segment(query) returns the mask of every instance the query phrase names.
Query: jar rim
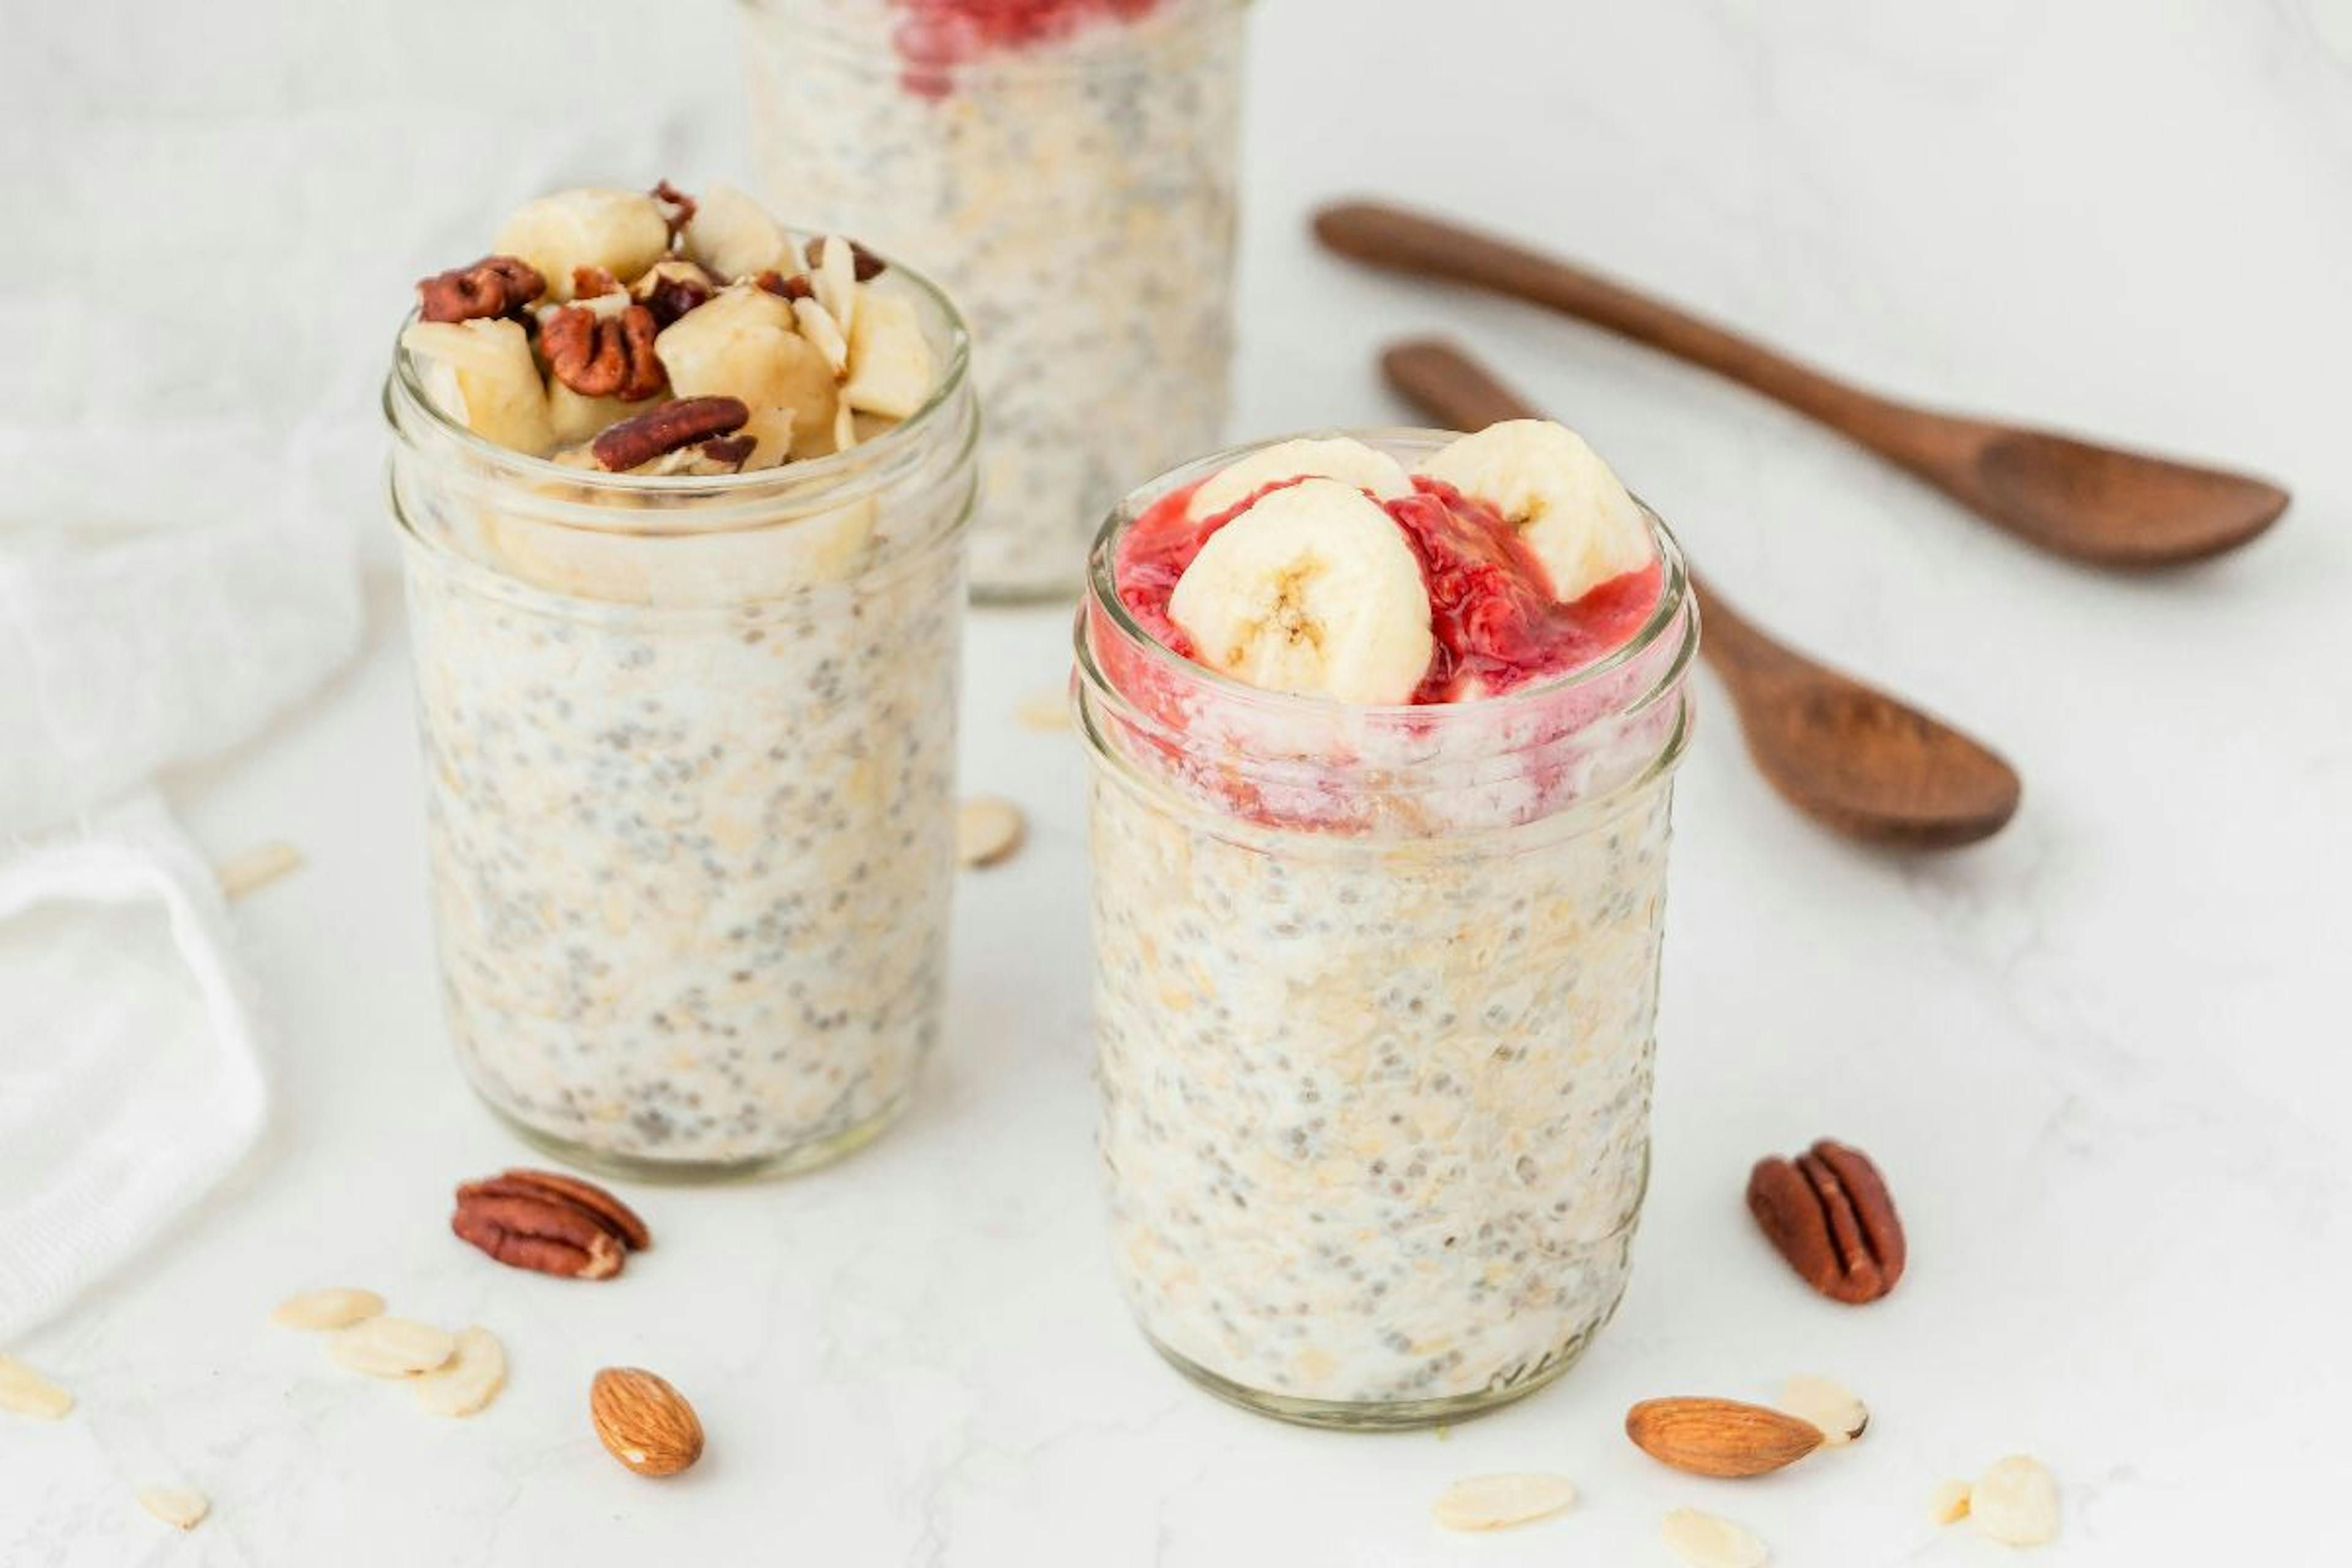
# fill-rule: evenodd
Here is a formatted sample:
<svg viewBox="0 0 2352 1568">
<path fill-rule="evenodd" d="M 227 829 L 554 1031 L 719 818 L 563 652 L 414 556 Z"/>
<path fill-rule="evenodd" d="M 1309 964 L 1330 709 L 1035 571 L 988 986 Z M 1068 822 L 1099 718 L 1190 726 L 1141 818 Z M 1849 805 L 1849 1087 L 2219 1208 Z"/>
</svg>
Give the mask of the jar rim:
<svg viewBox="0 0 2352 1568">
<path fill-rule="evenodd" d="M 756 502 L 771 519 L 778 500 L 805 494 L 811 499 L 811 510 L 860 499 L 868 489 L 880 490 L 894 463 L 919 458 L 930 433 L 960 403 L 971 373 L 971 332 L 950 296 L 924 274 L 883 252 L 886 271 L 902 278 L 947 326 L 945 364 L 927 398 L 910 416 L 871 442 L 817 458 L 725 475 L 641 475 L 573 468 L 495 443 L 453 418 L 426 393 L 416 356 L 396 336 L 380 402 L 384 419 L 399 439 L 410 439 L 404 414 L 419 416 L 435 437 L 446 442 L 501 479 L 521 484 L 560 485 L 591 498 L 709 498 L 713 501 Z M 609 506 L 604 500 L 586 499 L 572 503 L 548 497 L 551 509 L 565 514 L 550 520 L 596 532 L 654 535 L 719 531 L 734 526 L 731 510 L 689 515 L 682 508 L 659 514 Z M 784 225 L 784 231 L 797 245 L 819 237 L 819 233 Z M 418 319 L 413 307 L 401 322 L 401 332 Z M 964 442 L 976 441 L 976 419 Z"/>
</svg>

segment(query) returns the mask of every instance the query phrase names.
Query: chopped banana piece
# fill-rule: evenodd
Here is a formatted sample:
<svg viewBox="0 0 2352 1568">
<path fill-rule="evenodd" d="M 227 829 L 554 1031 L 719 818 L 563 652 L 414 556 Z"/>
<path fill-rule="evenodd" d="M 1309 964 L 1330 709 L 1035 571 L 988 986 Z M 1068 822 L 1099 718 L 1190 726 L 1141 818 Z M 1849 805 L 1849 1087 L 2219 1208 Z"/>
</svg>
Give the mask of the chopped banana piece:
<svg viewBox="0 0 2352 1568">
<path fill-rule="evenodd" d="M 509 217 L 494 242 L 494 253 L 517 257 L 539 271 L 546 282 L 549 299 L 560 303 L 572 299 L 575 268 L 602 269 L 625 286 L 646 271 L 669 249 L 669 226 L 659 203 L 645 193 L 604 188 L 582 188 L 554 193 L 528 202 Z"/>
</svg>

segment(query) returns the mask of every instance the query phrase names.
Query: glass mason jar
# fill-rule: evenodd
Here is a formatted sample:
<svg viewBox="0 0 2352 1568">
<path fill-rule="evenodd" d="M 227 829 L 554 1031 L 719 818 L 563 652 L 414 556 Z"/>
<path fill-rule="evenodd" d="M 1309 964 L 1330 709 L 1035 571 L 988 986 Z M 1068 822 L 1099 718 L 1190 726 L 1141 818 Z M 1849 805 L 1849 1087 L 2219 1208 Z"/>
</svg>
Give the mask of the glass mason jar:
<svg viewBox="0 0 2352 1568">
<path fill-rule="evenodd" d="M 1390 1428 L 1457 1420 L 1523 1396 L 1561 1374 L 1615 1310 L 1643 1193 L 1672 775 L 1685 742 L 1696 613 L 1674 540 L 1647 510 L 1663 562 L 1661 602 L 1629 644 L 1577 674 L 1471 702 L 1418 707 L 1353 706 L 1249 688 L 1175 655 L 1152 639 L 1118 600 L 1112 567 L 1123 532 L 1153 501 L 1234 461 L 1239 450 L 1204 458 L 1152 482 L 1113 511 L 1095 545 L 1076 641 L 1078 720 L 1089 750 L 1101 1137 L 1118 1277 L 1140 1327 L 1166 1358 L 1208 1389 L 1246 1407 L 1307 1424 Z M 1452 436 L 1388 430 L 1357 437 L 1415 467 Z"/>
<path fill-rule="evenodd" d="M 972 568 L 976 594 L 992 601 L 1068 595 L 1076 591 L 1093 527 L 1134 481 L 1219 442 L 1226 408 L 1244 12 L 1240 0 L 1044 0 L 1024 8 L 950 0 L 745 0 L 750 101 L 761 175 L 771 199 L 917 260 L 950 292 L 971 322 L 986 426 Z"/>
<path fill-rule="evenodd" d="M 974 486 L 975 416 L 962 323 L 938 290 L 896 265 L 878 281 L 914 301 L 944 373 L 929 402 L 899 426 L 836 456 L 715 478 L 633 476 L 574 469 L 487 443 L 442 414 L 404 350 L 386 383 L 393 509 L 402 527 L 425 763 L 431 889 L 448 1020 L 461 1062 L 480 1097 L 524 1138 L 571 1163 L 649 1179 L 713 1179 L 806 1168 L 863 1145 L 896 1117 L 940 1028 L 952 869 L 954 736 L 965 541 Z"/>
</svg>

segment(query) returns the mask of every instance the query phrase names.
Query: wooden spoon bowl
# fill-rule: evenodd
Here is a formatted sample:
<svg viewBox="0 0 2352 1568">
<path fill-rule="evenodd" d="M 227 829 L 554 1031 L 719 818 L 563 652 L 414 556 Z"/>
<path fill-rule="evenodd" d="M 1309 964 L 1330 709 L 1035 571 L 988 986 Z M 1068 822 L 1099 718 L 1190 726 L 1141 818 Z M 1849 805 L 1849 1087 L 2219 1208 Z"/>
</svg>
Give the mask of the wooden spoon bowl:
<svg viewBox="0 0 2352 1568">
<path fill-rule="evenodd" d="M 1857 840 L 1913 849 L 1949 848 L 1977 842 L 2000 830 L 2014 815 L 2022 794 L 2019 775 L 2000 755 L 1969 735 L 1891 695 L 1796 652 L 1740 615 L 1693 571 L 1689 581 L 1701 606 L 1701 651 L 1731 694 L 1750 754 L 1759 771 L 1792 805 L 1829 828 Z M 1449 427 L 1474 431 L 1499 420 L 1538 416 L 1528 404 L 1463 352 L 1444 342 L 1423 341 L 1392 346 L 1381 355 L 1382 373 L 1396 390 Z"/>
</svg>

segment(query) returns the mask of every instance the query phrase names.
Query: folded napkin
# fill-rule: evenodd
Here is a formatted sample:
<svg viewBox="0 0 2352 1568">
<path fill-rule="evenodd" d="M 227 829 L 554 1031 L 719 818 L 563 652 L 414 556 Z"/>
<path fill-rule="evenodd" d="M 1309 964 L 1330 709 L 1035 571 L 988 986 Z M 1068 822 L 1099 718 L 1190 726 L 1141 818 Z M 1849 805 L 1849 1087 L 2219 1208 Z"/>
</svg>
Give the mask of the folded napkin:
<svg viewBox="0 0 2352 1568">
<path fill-rule="evenodd" d="M 61 470 L 89 483 L 89 466 L 13 464 L 0 431 L 0 516 L 41 521 L 0 521 L 0 1344 L 52 1312 L 161 1231 L 233 1166 L 263 1126 L 267 1100 L 251 1016 L 232 961 L 228 910 L 207 862 L 176 828 L 149 784 L 159 768 L 228 748 L 311 689 L 357 647 L 362 620 L 351 523 L 317 516 L 299 448 L 258 431 L 195 431 L 140 445 L 142 475 L 170 477 L 169 494 L 143 495 L 141 475 L 104 475 L 109 516 L 92 522 L 72 496 L 42 493 Z M 114 516 L 170 517 L 163 525 L 121 527 Z"/>
</svg>

